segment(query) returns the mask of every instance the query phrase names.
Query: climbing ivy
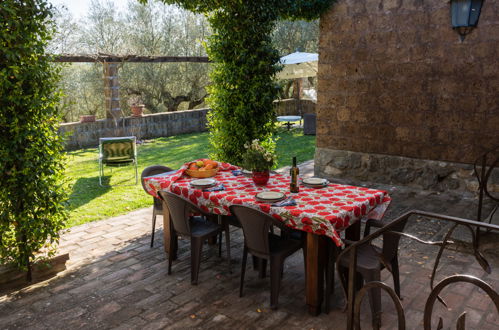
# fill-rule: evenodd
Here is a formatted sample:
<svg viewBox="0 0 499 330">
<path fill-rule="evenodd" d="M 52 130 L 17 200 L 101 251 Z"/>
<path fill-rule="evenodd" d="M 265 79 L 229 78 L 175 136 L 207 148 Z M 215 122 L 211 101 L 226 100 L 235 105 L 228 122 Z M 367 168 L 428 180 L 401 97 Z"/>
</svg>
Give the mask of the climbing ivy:
<svg viewBox="0 0 499 330">
<path fill-rule="evenodd" d="M 276 73 L 282 68 L 278 65 L 279 55 L 271 44 L 271 33 L 277 20 L 282 19 L 300 19 L 311 20 L 317 18 L 330 7 L 334 0 L 169 0 L 160 0 L 165 3 L 178 5 L 186 9 L 206 16 L 213 31 L 206 44 L 206 49 L 214 67 L 211 73 L 212 84 L 208 90 L 210 94 L 208 102 L 212 110 L 208 117 L 210 132 L 210 141 L 213 147 L 215 159 L 240 164 L 244 150 L 244 143 L 257 139 L 270 145 L 275 128 L 275 120 L 273 101 L 277 98 L 278 88 L 274 80 Z M 138 0 L 144 3 L 148 0 Z"/>
<path fill-rule="evenodd" d="M 57 91 L 58 71 L 44 52 L 53 32 L 53 25 L 51 21 L 51 7 L 43 0 L 1 0 L 0 5 L 0 250 L 0 264 L 12 264 L 27 271 L 30 280 L 30 265 L 36 260 L 52 254 L 59 237 L 59 231 L 63 228 L 66 217 L 64 202 L 67 196 L 61 184 L 63 169 L 63 152 L 61 139 L 57 133 L 59 119 L 57 107 L 60 95 Z"/>
</svg>

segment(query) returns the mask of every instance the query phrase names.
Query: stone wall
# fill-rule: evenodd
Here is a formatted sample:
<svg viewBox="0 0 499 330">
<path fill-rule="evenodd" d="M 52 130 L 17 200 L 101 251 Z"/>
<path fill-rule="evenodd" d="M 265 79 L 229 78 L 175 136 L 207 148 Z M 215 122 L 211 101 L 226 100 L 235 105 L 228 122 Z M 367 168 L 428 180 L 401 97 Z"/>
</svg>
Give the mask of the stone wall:
<svg viewBox="0 0 499 330">
<path fill-rule="evenodd" d="M 99 137 L 106 137 L 134 135 L 139 139 L 145 139 L 163 137 L 196 132 L 202 132 L 207 130 L 207 121 L 206 116 L 209 109 L 199 109 L 195 110 L 189 110 L 145 115 L 141 117 L 126 117 L 117 121 L 104 119 L 89 123 L 82 123 L 78 122 L 60 124 L 59 133 L 67 136 L 66 141 L 66 149 L 71 150 L 87 147 L 94 147 L 98 145 Z"/>
<path fill-rule="evenodd" d="M 302 99 L 284 99 L 282 100 L 278 100 L 274 101 L 274 105 L 276 110 L 276 114 L 279 116 L 294 115 L 302 115 L 310 113 L 316 114 L 316 104 L 312 100 Z"/>
<path fill-rule="evenodd" d="M 448 1 L 434 0 L 340 0 L 321 19 L 319 54 L 317 121 L 317 173 L 327 173 L 326 167 L 338 151 L 358 152 L 361 159 L 365 154 L 403 156 L 407 165 L 414 162 L 416 168 L 403 181 L 418 181 L 421 168 L 430 161 L 470 164 L 482 153 L 499 143 L 499 66 L 497 62 L 499 47 L 499 1 L 485 1 L 478 26 L 461 43 L 457 33 L 452 30 L 450 20 L 450 5 Z M 374 170 L 370 177 L 373 181 L 388 179 Z M 402 171 L 389 161 L 387 171 Z M 413 165 L 404 167 L 409 172 Z M 429 161 L 418 163 L 417 159 Z"/>
<path fill-rule="evenodd" d="M 478 182 L 473 169 L 473 165 L 460 163 L 427 160 L 388 155 L 365 153 L 317 148 L 315 158 L 315 175 L 322 177 L 349 179 L 359 181 L 371 181 L 389 184 L 403 185 L 423 189 L 438 191 L 444 191 L 453 190 L 474 192 L 478 191 Z M 488 192 L 499 192 L 499 169 L 495 168 L 488 181 Z"/>
</svg>

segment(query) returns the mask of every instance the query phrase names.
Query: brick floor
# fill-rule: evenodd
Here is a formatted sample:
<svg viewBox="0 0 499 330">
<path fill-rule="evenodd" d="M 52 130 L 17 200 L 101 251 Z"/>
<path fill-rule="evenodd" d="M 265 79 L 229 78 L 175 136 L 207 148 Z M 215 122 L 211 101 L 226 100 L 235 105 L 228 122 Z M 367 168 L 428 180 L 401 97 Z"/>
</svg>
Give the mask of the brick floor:
<svg viewBox="0 0 499 330">
<path fill-rule="evenodd" d="M 224 254 L 219 259 L 216 247 L 205 246 L 202 261 L 198 287 L 190 285 L 189 242 L 180 240 L 178 261 L 174 262 L 172 276 L 166 274 L 167 263 L 163 251 L 161 217 L 158 222 L 154 249 L 149 248 L 151 207 L 121 216 L 75 227 L 61 236 L 60 252 L 69 252 L 68 269 L 50 280 L 0 296 L 0 329 L 57 329 L 61 328 L 106 329 L 138 329 L 188 328 L 227 329 L 238 328 L 345 329 L 346 315 L 342 310 L 344 298 L 338 283 L 332 300 L 334 305 L 332 313 L 313 317 L 306 313 L 304 286 L 303 256 L 299 253 L 290 258 L 286 264 L 279 302 L 279 310 L 269 310 L 269 279 L 258 279 L 257 274 L 248 267 L 244 298 L 238 298 L 242 237 L 238 228 L 231 231 L 232 274 L 228 274 Z M 401 243 L 400 264 L 403 302 L 408 329 L 421 329 L 425 302 L 429 292 L 429 277 L 438 249 L 404 239 Z M 466 308 L 468 329 L 499 329 L 499 320 L 492 304 L 482 291 L 468 284 L 454 284 L 443 291 L 442 296 L 448 304 L 448 309 L 436 302 L 433 314 L 434 323 L 442 316 L 445 328 L 455 328 L 456 317 Z M 474 199 L 461 196 L 410 190 L 402 187 L 384 187 L 390 190 L 394 202 L 387 216 L 392 218 L 409 209 L 416 208 L 470 218 L 474 212 Z M 485 274 L 470 254 L 462 253 L 462 249 L 445 251 L 436 280 L 455 273 L 470 273 L 481 278 L 499 290 L 499 259 L 496 237 L 488 238 L 485 253 L 493 269 L 493 274 Z M 430 223 L 416 219 L 409 226 L 408 231 L 426 239 L 440 239 L 447 226 L 436 221 Z M 387 296 L 383 296 L 383 329 L 397 329 L 397 322 L 394 308 Z M 365 330 L 370 328 L 369 306 L 366 297 L 362 309 L 362 323 Z M 383 271 L 383 280 L 392 285 L 389 272 Z"/>
</svg>

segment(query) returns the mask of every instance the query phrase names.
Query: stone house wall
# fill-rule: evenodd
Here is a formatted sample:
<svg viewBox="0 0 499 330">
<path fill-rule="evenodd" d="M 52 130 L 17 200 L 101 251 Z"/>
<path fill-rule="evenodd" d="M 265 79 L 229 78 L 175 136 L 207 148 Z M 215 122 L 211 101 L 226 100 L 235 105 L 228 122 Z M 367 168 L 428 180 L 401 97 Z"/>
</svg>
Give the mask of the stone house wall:
<svg viewBox="0 0 499 330">
<path fill-rule="evenodd" d="M 478 26 L 461 42 L 458 35 L 450 25 L 450 1 L 433 0 L 339 0 L 321 19 L 320 30 L 318 85 L 316 174 L 366 179 L 372 181 L 407 184 L 444 189 L 468 189 L 462 176 L 469 172 L 470 164 L 481 154 L 499 143 L 499 25 L 499 1 L 484 1 Z M 432 182 L 421 182 L 425 172 Z"/>
<path fill-rule="evenodd" d="M 98 146 L 100 137 L 128 136 L 133 135 L 139 139 L 145 139 L 171 136 L 188 133 L 202 132 L 207 130 L 207 120 L 206 115 L 210 109 L 198 109 L 190 110 L 143 115 L 142 117 L 124 117 L 116 122 L 111 119 L 98 120 L 94 122 L 86 123 L 77 122 L 60 124 L 59 133 L 66 136 L 65 146 L 67 150 L 72 150 L 87 147 L 93 147 Z"/>
</svg>

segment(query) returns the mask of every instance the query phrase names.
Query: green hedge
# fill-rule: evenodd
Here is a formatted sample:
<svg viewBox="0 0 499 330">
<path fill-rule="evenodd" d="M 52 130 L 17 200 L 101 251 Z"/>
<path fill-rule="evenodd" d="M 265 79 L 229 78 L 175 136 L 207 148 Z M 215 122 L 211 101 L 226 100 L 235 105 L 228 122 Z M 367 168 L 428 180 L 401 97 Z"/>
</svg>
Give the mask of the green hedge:
<svg viewBox="0 0 499 330">
<path fill-rule="evenodd" d="M 63 228 L 67 215 L 64 204 L 67 195 L 61 185 L 63 169 L 62 142 L 56 133 L 59 120 L 57 107 L 59 96 L 56 85 L 59 78 L 58 71 L 44 52 L 53 32 L 51 8 L 44 0 L 1 0 L 0 5 L 0 161 L 0 260 L 1 264 L 13 264 L 21 269 L 27 269 L 30 278 L 30 264 L 37 259 L 52 254 L 59 237 L 59 230 Z"/>
</svg>

